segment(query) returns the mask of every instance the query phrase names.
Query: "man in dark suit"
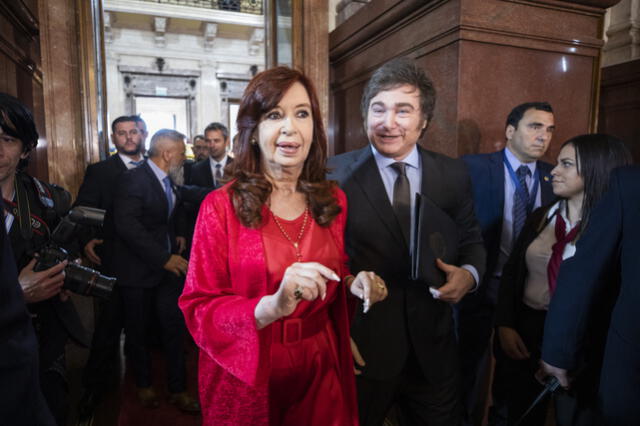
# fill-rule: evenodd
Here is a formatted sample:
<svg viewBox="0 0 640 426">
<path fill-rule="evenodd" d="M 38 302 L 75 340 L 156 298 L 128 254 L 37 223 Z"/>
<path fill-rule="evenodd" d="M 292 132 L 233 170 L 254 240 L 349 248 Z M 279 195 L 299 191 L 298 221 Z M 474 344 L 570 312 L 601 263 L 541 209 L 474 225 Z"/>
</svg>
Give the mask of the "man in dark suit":
<svg viewBox="0 0 640 426">
<path fill-rule="evenodd" d="M 146 123 L 140 115 L 133 115 L 131 116 L 135 122 L 138 129 L 141 134 L 141 154 L 146 158 L 147 147 L 146 142 L 149 133 L 147 127 Z"/>
<path fill-rule="evenodd" d="M 118 152 L 107 159 L 88 166 L 76 200 L 75 205 L 92 207 L 106 210 L 105 219 L 101 229 L 84 236 L 87 241 L 84 250 L 85 256 L 94 263 L 103 274 L 111 276 L 113 272 L 113 248 L 115 233 L 115 227 L 113 217 L 113 201 L 115 193 L 118 189 L 115 184 L 121 174 L 140 165 L 144 160 L 141 154 L 144 136 L 139 117 L 121 116 L 113 120 L 111 139 Z M 113 377 L 120 345 L 120 337 L 123 326 L 122 302 L 119 288 L 116 284 L 109 301 L 94 299 L 94 305 L 97 311 L 96 320 L 89 358 L 83 372 L 83 384 L 85 391 L 80 401 L 79 408 L 81 418 L 87 418 L 98 403 Z"/>
<path fill-rule="evenodd" d="M 205 135 L 196 135 L 193 139 L 192 151 L 194 156 L 194 162 L 199 162 L 205 160 L 209 158 L 209 148 L 204 136 Z"/>
<path fill-rule="evenodd" d="M 123 296 L 125 329 L 132 359 L 133 371 L 141 403 L 148 407 L 157 407 L 159 403 L 157 394 L 152 386 L 151 365 L 147 331 L 154 313 L 159 322 L 168 370 L 168 386 L 170 394 L 170 402 L 187 412 L 199 412 L 198 402 L 186 393 L 184 346 L 185 324 L 177 303 L 183 284 L 182 278 L 186 272 L 188 262 L 180 255 L 185 249 L 185 240 L 179 227 L 180 209 L 174 180 L 179 174 L 185 158 L 184 135 L 173 130 L 163 129 L 155 133 L 151 140 L 148 160 L 141 166 L 123 173 L 118 180 L 114 203 L 114 218 L 116 234 L 113 256 L 114 271 Z"/>
<path fill-rule="evenodd" d="M 375 71 L 364 91 L 361 107 L 370 146 L 335 157 L 329 161 L 330 179 L 337 179 L 349 199 L 346 244 L 352 273 L 372 269 L 388 284 L 389 294 L 384 303 L 377 304 L 366 314 L 359 312 L 354 319 L 352 331 L 356 368 L 362 372 L 357 377 L 360 420 L 363 425 L 381 425 L 391 407 L 397 403 L 401 425 L 457 425 L 460 420 L 457 352 L 450 303 L 455 303 L 476 286 L 484 270 L 485 258 L 479 227 L 474 216 L 469 178 L 463 162 L 418 147 L 417 143 L 432 116 L 435 100 L 435 90 L 426 75 L 411 60 L 393 60 Z M 411 237 L 415 196 L 419 191 L 448 214 L 458 228 L 458 258 L 455 266 L 439 262 L 438 266 L 446 273 L 446 283 L 438 289 L 430 289 L 428 283 L 410 280 L 410 254 L 415 244 Z"/>
<path fill-rule="evenodd" d="M 223 183 L 225 166 L 233 160 L 228 156 L 229 140 L 228 129 L 222 123 L 214 122 L 206 127 L 204 133 L 205 144 L 209 155 L 206 160 L 196 162 L 189 166 L 189 171 L 185 170 L 185 186 L 180 188 L 181 194 L 186 195 L 184 205 L 187 233 L 187 257 L 190 250 L 195 224 L 200 205 L 207 193 L 206 188 L 211 190 L 219 188 Z"/>
<path fill-rule="evenodd" d="M 591 213 L 587 227 L 578 241 L 574 257 L 563 262 L 558 275 L 558 284 L 546 318 L 542 353 L 543 367 L 547 374 L 554 375 L 563 387 L 569 387 L 571 373 L 581 369 L 585 354 L 589 349 L 585 344 L 590 333 L 608 324 L 602 322 L 602 301 L 617 295 L 610 321 L 598 393 L 599 407 L 602 417 L 597 424 L 607 426 L 623 426 L 640 424 L 637 410 L 640 399 L 640 327 L 638 319 L 638 307 L 640 303 L 640 220 L 640 168 L 635 165 L 615 170 L 611 176 L 610 189 Z"/>
<path fill-rule="evenodd" d="M 229 136 L 228 129 L 221 123 L 213 122 L 206 127 L 204 132 L 205 140 L 209 153 L 209 161 L 199 161 L 191 166 L 191 174 L 190 179 L 186 181 L 187 184 L 210 188 L 217 188 L 221 186 L 224 175 L 224 168 L 232 160 L 227 153 L 229 146 Z"/>
<path fill-rule="evenodd" d="M 537 207 L 551 203 L 555 197 L 552 192 L 550 172 L 554 166 L 540 160 L 549 146 L 555 128 L 553 110 L 547 102 L 530 102 L 516 106 L 507 117 L 505 130 L 506 148 L 493 153 L 464 156 L 472 182 L 475 213 L 481 227 L 487 258 L 486 272 L 479 290 L 466 296 L 456 307 L 458 333 L 462 366 L 463 403 L 465 407 L 465 423 L 471 425 L 480 423 L 484 413 L 486 389 L 481 389 L 490 364 L 490 340 L 493 329 L 498 290 L 501 274 L 514 242 L 528 214 Z M 496 417 L 504 417 L 504 413 L 500 414 L 500 377 L 496 379 L 494 403 L 491 422 L 500 423 Z M 518 173 L 522 174 L 526 187 L 525 209 L 515 213 L 516 203 L 523 199 L 518 191 L 521 187 Z M 516 336 L 507 329 L 503 334 L 507 344 L 517 347 Z"/>
</svg>

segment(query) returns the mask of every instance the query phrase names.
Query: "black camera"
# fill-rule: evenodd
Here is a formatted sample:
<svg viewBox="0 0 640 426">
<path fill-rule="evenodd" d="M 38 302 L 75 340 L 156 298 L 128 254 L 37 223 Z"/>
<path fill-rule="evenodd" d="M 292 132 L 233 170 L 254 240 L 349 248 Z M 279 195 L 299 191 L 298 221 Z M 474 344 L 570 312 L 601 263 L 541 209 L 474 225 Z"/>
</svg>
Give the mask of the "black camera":
<svg viewBox="0 0 640 426">
<path fill-rule="evenodd" d="M 108 299 L 116 282 L 116 278 L 106 276 L 93 269 L 75 264 L 67 251 L 61 247 L 74 239 L 78 225 L 82 225 L 95 227 L 102 226 L 105 211 L 100 209 L 79 206 L 72 209 L 60 222 L 51 235 L 50 241 L 38 252 L 38 259 L 33 271 L 40 271 L 48 269 L 65 260 L 70 260 L 65 269 L 65 281 L 63 287 L 78 294 Z"/>
</svg>

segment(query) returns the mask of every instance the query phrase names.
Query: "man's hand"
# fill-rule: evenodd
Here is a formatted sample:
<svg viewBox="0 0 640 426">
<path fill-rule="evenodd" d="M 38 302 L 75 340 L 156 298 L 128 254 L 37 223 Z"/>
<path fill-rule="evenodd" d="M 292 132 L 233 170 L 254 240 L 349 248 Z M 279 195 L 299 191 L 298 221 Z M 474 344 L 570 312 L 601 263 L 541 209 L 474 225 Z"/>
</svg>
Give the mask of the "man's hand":
<svg viewBox="0 0 640 426">
<path fill-rule="evenodd" d="M 178 250 L 178 254 L 182 254 L 185 251 L 186 247 L 186 239 L 187 238 L 178 236 L 177 238 L 176 236 L 176 242 Z"/>
<path fill-rule="evenodd" d="M 178 255 L 171 255 L 168 261 L 163 265 L 164 269 L 175 274 L 178 277 L 186 275 L 188 264 L 187 260 L 182 257 Z"/>
<path fill-rule="evenodd" d="M 97 265 L 101 265 L 101 261 L 100 257 L 96 254 L 95 249 L 97 245 L 101 245 L 104 241 L 101 239 L 92 239 L 85 245 L 84 249 L 84 253 L 88 259 L 92 262 Z"/>
<path fill-rule="evenodd" d="M 65 276 L 64 269 L 68 263 L 66 260 L 45 270 L 37 272 L 33 270 L 37 259 L 32 259 L 20 272 L 18 279 L 23 291 L 26 303 L 34 303 L 48 299 L 60 292 L 64 282 Z"/>
<path fill-rule="evenodd" d="M 518 360 L 524 360 L 530 357 L 529 351 L 516 330 L 510 327 L 500 326 L 498 330 L 500 344 L 502 349 L 510 358 Z"/>
<path fill-rule="evenodd" d="M 361 355 L 357 346 L 357 345 L 353 339 L 354 338 L 350 338 L 350 342 L 352 353 L 354 360 L 354 371 L 355 375 L 360 375 L 362 371 L 357 369 L 356 366 L 364 367 L 366 365 L 364 360 Z"/>
<path fill-rule="evenodd" d="M 543 375 L 550 376 L 554 376 L 565 390 L 569 388 L 570 384 L 570 381 L 567 370 L 557 367 L 551 365 L 541 360 L 540 363 L 542 369 Z"/>
<path fill-rule="evenodd" d="M 475 286 L 475 281 L 472 274 L 466 269 L 445 263 L 440 259 L 436 259 L 436 263 L 439 269 L 445 272 L 447 281 L 442 287 L 438 288 L 436 293 L 439 300 L 451 303 L 457 303 Z"/>
</svg>

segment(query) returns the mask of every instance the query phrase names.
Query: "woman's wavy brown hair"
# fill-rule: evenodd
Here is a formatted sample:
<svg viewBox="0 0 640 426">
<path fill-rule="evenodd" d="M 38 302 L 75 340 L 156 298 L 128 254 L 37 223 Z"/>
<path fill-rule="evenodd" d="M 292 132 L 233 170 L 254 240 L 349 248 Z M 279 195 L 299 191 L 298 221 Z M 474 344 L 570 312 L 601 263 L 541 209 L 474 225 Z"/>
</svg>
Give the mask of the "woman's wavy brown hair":
<svg viewBox="0 0 640 426">
<path fill-rule="evenodd" d="M 327 141 L 315 88 L 309 79 L 302 72 L 286 67 L 276 67 L 257 74 L 251 81 L 245 91 L 240 105 L 237 119 L 238 139 L 234 146 L 234 161 L 230 163 L 231 178 L 236 180 L 230 186 L 235 213 L 244 226 L 256 228 L 263 224 L 262 209 L 271 193 L 273 187 L 266 178 L 259 144 L 251 142 L 264 115 L 277 106 L 286 92 L 296 81 L 304 86 L 310 99 L 313 121 L 313 137 L 309 152 L 297 185 L 297 190 L 305 194 L 312 216 L 319 225 L 327 227 L 341 210 L 334 195 L 335 183 L 326 180 Z"/>
</svg>

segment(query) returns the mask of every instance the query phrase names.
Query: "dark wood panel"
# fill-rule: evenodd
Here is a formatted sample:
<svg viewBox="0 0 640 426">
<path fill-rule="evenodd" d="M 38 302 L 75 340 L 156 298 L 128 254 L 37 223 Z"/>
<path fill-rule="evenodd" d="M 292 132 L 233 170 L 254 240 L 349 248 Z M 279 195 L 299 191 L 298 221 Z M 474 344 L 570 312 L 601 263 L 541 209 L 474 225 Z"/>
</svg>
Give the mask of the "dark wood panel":
<svg viewBox="0 0 640 426">
<path fill-rule="evenodd" d="M 45 112 L 43 106 L 42 72 L 40 51 L 38 9 L 36 0 L 5 0 L 0 2 L 0 91 L 11 94 L 17 98 L 32 110 L 40 138 L 39 146 L 32 152 L 28 168 L 28 172 L 41 179 L 48 180 L 48 171 L 46 141 L 46 128 L 44 122 Z"/>
<path fill-rule="evenodd" d="M 636 162 L 640 162 L 640 59 L 603 68 L 600 101 L 600 114 L 598 126 L 598 131 L 616 136 L 626 142 L 632 151 Z"/>
</svg>

